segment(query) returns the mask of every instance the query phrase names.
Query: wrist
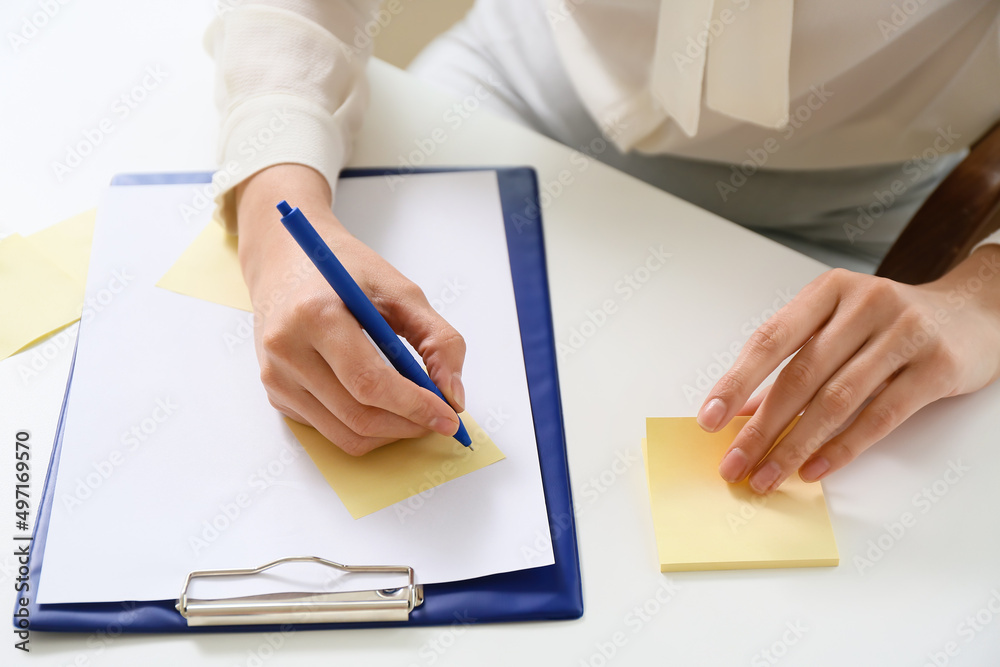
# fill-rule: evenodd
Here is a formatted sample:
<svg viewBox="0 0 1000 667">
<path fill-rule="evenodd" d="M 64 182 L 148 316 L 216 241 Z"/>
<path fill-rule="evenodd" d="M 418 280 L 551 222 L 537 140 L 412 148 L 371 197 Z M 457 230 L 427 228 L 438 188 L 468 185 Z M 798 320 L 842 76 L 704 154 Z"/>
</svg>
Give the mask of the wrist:
<svg viewBox="0 0 1000 667">
<path fill-rule="evenodd" d="M 987 244 L 976 249 L 970 256 L 944 276 L 929 286 L 947 292 L 950 296 L 949 302 L 960 299 L 962 303 L 971 301 L 1000 317 L 1000 244 Z"/>
<path fill-rule="evenodd" d="M 276 267 L 280 270 L 302 252 L 280 222 L 280 215 L 276 209 L 277 203 L 285 199 L 293 206 L 299 207 L 324 238 L 348 233 L 331 212 L 332 197 L 328 184 L 323 176 L 311 168 L 295 164 L 282 164 L 263 169 L 236 187 L 238 246 L 239 259 L 245 280 L 252 293 L 256 284 L 269 267 Z"/>
</svg>

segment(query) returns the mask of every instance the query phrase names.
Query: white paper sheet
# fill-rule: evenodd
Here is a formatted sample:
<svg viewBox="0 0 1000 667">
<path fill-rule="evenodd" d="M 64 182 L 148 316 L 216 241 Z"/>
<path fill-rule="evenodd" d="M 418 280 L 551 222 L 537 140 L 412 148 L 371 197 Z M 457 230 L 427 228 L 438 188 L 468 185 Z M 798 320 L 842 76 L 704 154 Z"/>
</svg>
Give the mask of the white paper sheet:
<svg viewBox="0 0 1000 667">
<path fill-rule="evenodd" d="M 553 563 L 496 179 L 493 171 L 414 175 L 392 186 L 382 177 L 346 179 L 339 184 L 336 211 L 343 223 L 443 305 L 442 313 L 467 339 L 468 353 L 464 371 L 469 410 L 505 453 L 507 459 L 359 520 L 353 520 L 267 400 L 259 380 L 249 314 L 153 287 L 209 219 L 207 211 L 186 223 L 181 211 L 204 185 L 110 187 L 100 205 L 87 291 L 94 314 L 82 324 L 39 594 L 40 603 L 175 599 L 189 570 L 251 566 L 289 555 L 317 555 L 347 564 L 401 564 L 414 566 L 420 583 L 445 582 Z"/>
</svg>

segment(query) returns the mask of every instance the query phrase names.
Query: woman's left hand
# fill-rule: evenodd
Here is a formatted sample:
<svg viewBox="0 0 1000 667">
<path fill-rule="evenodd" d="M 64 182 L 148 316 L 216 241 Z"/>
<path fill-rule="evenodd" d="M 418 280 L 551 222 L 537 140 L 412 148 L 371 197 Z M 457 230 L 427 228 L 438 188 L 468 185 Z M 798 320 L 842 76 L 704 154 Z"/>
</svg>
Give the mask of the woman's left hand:
<svg viewBox="0 0 1000 667">
<path fill-rule="evenodd" d="M 716 432 L 739 413 L 754 412 L 725 454 L 718 471 L 728 482 L 738 482 L 750 475 L 750 486 L 758 493 L 770 493 L 797 470 L 804 481 L 816 481 L 847 464 L 922 407 L 940 398 L 972 392 L 1000 378 L 1000 245 L 985 245 L 940 280 L 916 287 L 840 269 L 827 272 L 805 287 L 797 296 L 753 333 L 731 369 L 716 383 L 699 412 L 698 421 L 707 431 Z M 748 403 L 752 393 L 787 357 L 795 354 L 763 397 Z M 797 414 L 803 417 L 775 447 L 774 442 Z M 852 415 L 871 397 L 871 402 L 841 431 Z"/>
</svg>

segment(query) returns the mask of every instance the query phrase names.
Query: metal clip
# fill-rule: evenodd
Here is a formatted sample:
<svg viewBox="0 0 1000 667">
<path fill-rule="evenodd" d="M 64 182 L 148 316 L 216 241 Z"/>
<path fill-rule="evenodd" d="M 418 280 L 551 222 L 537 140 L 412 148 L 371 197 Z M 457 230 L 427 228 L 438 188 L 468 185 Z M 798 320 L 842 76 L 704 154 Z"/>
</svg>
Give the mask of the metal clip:
<svg viewBox="0 0 1000 667">
<path fill-rule="evenodd" d="M 314 556 L 300 556 L 279 559 L 255 568 L 193 571 L 187 576 L 176 607 L 189 626 L 365 622 L 406 621 L 411 611 L 423 602 L 422 586 L 416 585 L 413 568 L 406 566 L 348 566 Z M 279 565 L 294 562 L 312 562 L 321 564 L 348 574 L 406 574 L 408 579 L 407 586 L 391 589 L 322 593 L 275 593 L 225 599 L 192 599 L 187 596 L 193 578 L 257 575 Z"/>
</svg>

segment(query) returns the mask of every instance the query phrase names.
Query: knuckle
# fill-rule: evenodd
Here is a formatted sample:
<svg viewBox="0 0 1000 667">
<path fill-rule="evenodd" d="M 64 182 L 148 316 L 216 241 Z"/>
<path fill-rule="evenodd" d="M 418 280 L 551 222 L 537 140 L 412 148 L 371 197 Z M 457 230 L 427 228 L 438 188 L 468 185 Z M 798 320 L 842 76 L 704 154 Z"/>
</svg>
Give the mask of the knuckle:
<svg viewBox="0 0 1000 667">
<path fill-rule="evenodd" d="M 896 317 L 896 326 L 908 336 L 913 336 L 918 332 L 922 331 L 924 321 L 922 315 L 916 309 L 910 308 L 904 308 Z"/>
<path fill-rule="evenodd" d="M 364 436 L 354 433 L 349 433 L 335 440 L 337 446 L 347 454 L 354 457 L 359 457 L 367 453 L 373 449 L 371 440 Z"/>
<path fill-rule="evenodd" d="M 783 378 L 787 390 L 794 395 L 799 396 L 812 393 L 816 386 L 816 376 L 809 363 L 804 361 L 792 360 L 785 368 L 781 374 Z"/>
<path fill-rule="evenodd" d="M 332 303 L 332 298 L 328 295 L 317 293 L 310 293 L 303 296 L 296 301 L 291 310 L 293 320 L 301 324 L 309 324 L 314 323 L 327 317 L 330 311 Z"/>
<path fill-rule="evenodd" d="M 787 324 L 781 318 L 774 316 L 765 322 L 757 329 L 753 333 L 748 341 L 747 349 L 753 353 L 762 356 L 771 356 L 781 351 L 789 341 L 790 335 Z"/>
<path fill-rule="evenodd" d="M 270 389 L 275 389 L 280 385 L 282 378 L 277 366 L 271 362 L 263 361 L 260 366 L 260 379 L 265 388 Z M 269 393 L 269 400 L 272 398 Z"/>
<path fill-rule="evenodd" d="M 452 349 L 458 351 L 464 359 L 467 349 L 467 345 L 464 337 L 456 330 L 449 326 L 440 341 L 440 346 L 445 349 Z"/>
<path fill-rule="evenodd" d="M 823 453 L 827 460 L 836 466 L 841 466 L 853 460 L 857 456 L 853 450 L 846 444 L 839 439 L 835 439 L 824 445 Z"/>
<path fill-rule="evenodd" d="M 421 288 L 415 283 L 406 279 L 399 288 L 399 293 L 402 299 L 408 302 L 426 302 L 426 296 Z"/>
<path fill-rule="evenodd" d="M 871 408 L 871 412 L 869 418 L 878 437 L 882 437 L 896 428 L 900 422 L 898 409 L 893 405 L 886 403 L 874 403 Z"/>
<path fill-rule="evenodd" d="M 439 399 L 425 391 L 416 392 L 406 411 L 405 417 L 416 424 L 423 425 L 428 425 L 436 415 L 435 405 Z"/>
<path fill-rule="evenodd" d="M 359 402 L 369 405 L 377 403 L 382 399 L 387 388 L 387 372 L 383 369 L 369 368 L 352 375 L 350 381 L 351 393 Z"/>
<path fill-rule="evenodd" d="M 786 456 L 786 461 L 789 468 L 793 470 L 797 468 L 803 463 L 818 449 L 821 444 L 816 436 L 813 436 L 808 439 L 798 443 L 790 448 Z"/>
<path fill-rule="evenodd" d="M 859 299 L 861 307 L 866 310 L 877 308 L 883 308 L 897 301 L 898 294 L 895 283 L 886 279 L 877 278 L 868 284 Z"/>
<path fill-rule="evenodd" d="M 747 382 L 742 373 L 736 371 L 732 371 L 719 379 L 712 393 L 723 398 L 745 395 L 747 387 Z"/>
<path fill-rule="evenodd" d="M 960 358 L 954 351 L 945 345 L 941 344 L 936 344 L 930 353 L 928 361 L 932 366 L 934 371 L 933 376 L 942 386 L 949 387 L 954 383 L 953 379 L 961 373 L 962 365 Z"/>
<path fill-rule="evenodd" d="M 843 415 L 850 412 L 855 404 L 856 398 L 856 390 L 848 383 L 840 381 L 833 381 L 824 388 L 819 397 L 819 404 L 822 410 L 831 415 Z"/>
<path fill-rule="evenodd" d="M 261 344 L 263 352 L 267 356 L 279 359 L 287 359 L 291 354 L 293 344 L 292 339 L 283 328 L 271 328 L 263 332 L 261 339 Z"/>
<path fill-rule="evenodd" d="M 755 422 L 754 420 L 750 420 L 744 425 L 739 434 L 745 445 L 749 445 L 749 449 L 753 451 L 766 451 L 772 443 L 768 442 L 763 432 Z"/>
<path fill-rule="evenodd" d="M 840 287 L 844 286 L 853 280 L 855 275 L 851 271 L 841 268 L 835 268 L 826 272 L 819 277 L 821 281 L 833 287 Z"/>
<path fill-rule="evenodd" d="M 423 291 L 417 284 L 402 277 L 399 281 L 393 281 L 374 291 L 371 297 L 373 301 L 381 311 L 392 312 L 412 308 L 414 304 L 429 304 Z"/>
<path fill-rule="evenodd" d="M 363 406 L 359 406 L 355 409 L 349 410 L 343 420 L 345 425 L 355 434 L 367 437 L 373 437 L 379 435 L 377 425 L 377 410 Z"/>
</svg>

